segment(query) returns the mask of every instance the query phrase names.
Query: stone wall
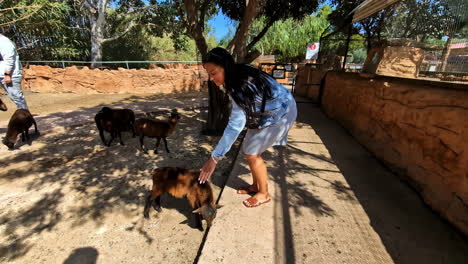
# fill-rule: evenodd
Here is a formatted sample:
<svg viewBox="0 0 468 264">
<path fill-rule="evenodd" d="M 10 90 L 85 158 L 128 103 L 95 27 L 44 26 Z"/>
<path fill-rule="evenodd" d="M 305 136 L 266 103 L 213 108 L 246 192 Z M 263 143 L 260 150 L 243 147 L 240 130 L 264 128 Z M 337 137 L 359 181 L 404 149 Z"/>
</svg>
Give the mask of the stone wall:
<svg viewBox="0 0 468 264">
<path fill-rule="evenodd" d="M 347 129 L 365 146 L 397 173 L 409 181 L 420 193 L 426 202 L 463 232 L 468 235 L 468 85 L 374 76 L 366 77 L 353 73 L 329 72 L 326 77 L 322 103 L 323 108 L 328 116 L 339 121 Z"/>
<path fill-rule="evenodd" d="M 58 68 L 52 68 L 48 66 L 42 66 L 33 65 L 23 69 L 24 72 L 23 89 L 36 92 L 59 93 L 72 93 L 85 94 L 108 93 L 166 93 L 190 91 L 194 91 L 204 89 L 207 78 L 206 72 L 199 66 L 172 67 L 168 69 L 159 68 L 149 69 L 134 69 L 102 70 L 96 69 L 92 70 L 87 67 L 80 69 L 76 67 Z"/>
</svg>

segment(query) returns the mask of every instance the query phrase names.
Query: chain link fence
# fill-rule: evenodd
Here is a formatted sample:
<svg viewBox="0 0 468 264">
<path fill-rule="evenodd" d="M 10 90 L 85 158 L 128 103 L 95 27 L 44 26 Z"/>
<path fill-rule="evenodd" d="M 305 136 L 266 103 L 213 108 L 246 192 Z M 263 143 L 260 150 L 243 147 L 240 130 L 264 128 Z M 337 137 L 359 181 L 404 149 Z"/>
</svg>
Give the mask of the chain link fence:
<svg viewBox="0 0 468 264">
<path fill-rule="evenodd" d="M 338 69 L 355 72 L 370 72 L 385 75 L 447 81 L 468 82 L 468 0 L 402 0 L 363 20 L 343 26 L 332 32 L 325 33 L 321 41 L 319 60 L 325 70 Z"/>
<path fill-rule="evenodd" d="M 157 67 L 166 68 L 182 67 L 187 66 L 192 66 L 197 65 L 201 63 L 201 61 L 98 61 L 94 62 L 88 61 L 70 61 L 64 60 L 60 61 L 48 60 L 41 60 L 37 61 L 22 61 L 23 66 L 27 67 L 30 65 L 45 65 L 56 68 L 64 68 L 72 66 L 75 66 L 79 68 L 85 67 L 103 69 L 116 69 L 120 68 L 131 69 L 149 69 Z M 95 67 L 95 66 L 92 67 L 93 64 L 99 66 Z"/>
</svg>

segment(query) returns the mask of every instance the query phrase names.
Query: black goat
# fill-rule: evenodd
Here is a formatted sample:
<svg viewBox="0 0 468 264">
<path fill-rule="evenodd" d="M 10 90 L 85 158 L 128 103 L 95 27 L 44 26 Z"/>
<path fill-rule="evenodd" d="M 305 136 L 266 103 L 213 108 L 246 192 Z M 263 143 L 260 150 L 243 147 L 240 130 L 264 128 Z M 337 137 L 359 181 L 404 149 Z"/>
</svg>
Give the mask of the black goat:
<svg viewBox="0 0 468 264">
<path fill-rule="evenodd" d="M 126 131 L 132 131 L 134 138 L 135 136 L 134 124 L 135 122 L 135 116 L 133 111 L 129 109 L 112 109 L 108 107 L 103 107 L 95 116 L 95 120 L 97 128 L 99 132 L 100 137 L 104 145 L 109 146 L 116 136 L 118 136 L 120 141 L 120 145 L 124 145 L 121 136 L 121 132 Z M 111 138 L 107 144 L 104 135 L 104 131 L 111 133 Z"/>
</svg>

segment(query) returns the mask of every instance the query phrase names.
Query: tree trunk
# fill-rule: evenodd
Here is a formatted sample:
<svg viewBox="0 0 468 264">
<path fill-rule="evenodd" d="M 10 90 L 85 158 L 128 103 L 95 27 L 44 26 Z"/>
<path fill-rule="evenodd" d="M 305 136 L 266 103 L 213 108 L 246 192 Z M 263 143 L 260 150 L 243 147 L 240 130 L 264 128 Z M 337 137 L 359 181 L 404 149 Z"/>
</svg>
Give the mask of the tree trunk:
<svg viewBox="0 0 468 264">
<path fill-rule="evenodd" d="M 242 20 L 241 20 L 237 29 L 235 35 L 231 41 L 228 45 L 227 50 L 229 50 L 233 56 L 235 61 L 239 63 L 244 63 L 244 59 L 246 55 L 246 42 L 250 26 L 251 26 L 255 18 L 258 14 L 260 6 L 259 0 L 246 0 L 247 2 L 246 8 Z"/>
<path fill-rule="evenodd" d="M 208 80 L 209 106 L 208 115 L 208 119 L 204 129 L 203 129 L 202 134 L 209 135 L 222 135 L 227 124 L 230 113 L 229 101 L 229 97 L 212 82 Z M 208 53 L 208 47 L 203 32 L 203 27 L 205 10 L 200 10 L 200 17 L 197 18 L 197 12 L 195 2 L 194 0 L 183 0 L 185 8 L 187 29 L 195 41 L 198 50 L 202 57 Z M 175 2 L 178 6 L 179 15 L 183 18 L 183 12 L 178 1 Z M 207 1 L 202 5 L 202 8 L 206 9 L 208 6 Z"/>
<path fill-rule="evenodd" d="M 267 24 L 258 35 L 254 37 L 252 41 L 248 44 L 246 50 L 249 51 L 253 48 L 258 41 L 268 32 L 269 28 L 273 25 L 276 20 L 274 18 L 270 18 L 270 19 Z M 263 54 L 263 50 L 261 53 Z"/>
<path fill-rule="evenodd" d="M 98 61 L 102 61 L 102 36 L 99 35 L 102 31 L 101 25 L 98 25 L 98 23 L 96 19 L 95 21 L 91 21 L 91 59 L 92 63 L 91 64 L 91 68 L 97 68 L 101 66 L 101 63 L 96 62 Z"/>
<path fill-rule="evenodd" d="M 94 7 L 96 12 L 92 12 L 89 10 L 89 17 L 91 29 L 91 62 L 92 60 L 91 68 L 97 68 L 101 66 L 101 63 L 97 63 L 96 61 L 102 61 L 102 45 L 104 41 L 104 29 L 106 22 L 105 18 L 107 7 L 107 0 L 99 0 Z"/>
<path fill-rule="evenodd" d="M 208 51 L 207 44 L 203 34 L 203 27 L 204 19 L 205 18 L 197 19 L 197 14 L 196 5 L 194 0 L 184 0 L 184 3 L 187 16 L 187 23 L 188 29 L 195 41 L 198 49 L 203 57 Z M 207 8 L 206 4 L 203 8 Z M 205 11 L 200 12 L 203 14 Z"/>
<path fill-rule="evenodd" d="M 92 63 L 91 64 L 91 68 L 99 68 L 102 64 L 99 62 L 97 61 L 102 61 L 102 44 L 99 40 L 94 37 L 92 37 L 91 40 L 91 59 Z"/>
<path fill-rule="evenodd" d="M 446 71 L 447 61 L 450 54 L 450 47 L 452 43 L 452 38 L 450 35 L 446 42 L 445 46 L 442 53 L 441 60 L 442 62 L 440 68 L 440 72 L 444 72 Z"/>
<path fill-rule="evenodd" d="M 228 95 L 224 92 L 219 89 L 213 82 L 209 81 L 208 84 L 209 100 L 208 121 L 202 133 L 206 135 L 214 135 L 218 136 L 223 134 L 225 128 L 228 122 L 230 113 L 230 103 Z"/>
<path fill-rule="evenodd" d="M 223 132 L 228 122 L 230 113 L 230 103 L 228 95 L 222 91 L 212 82 L 209 82 L 209 106 L 208 121 L 205 129 L 202 133 L 209 135 L 221 135 Z M 246 10 L 244 16 L 240 22 L 235 35 L 226 49 L 233 55 L 234 59 L 237 63 L 246 63 L 245 59 L 252 60 L 251 58 L 254 53 L 247 54 L 246 42 L 249 30 L 250 27 L 258 13 L 259 7 L 259 0 L 247 0 Z M 245 57 L 250 54 L 249 58 Z"/>
</svg>

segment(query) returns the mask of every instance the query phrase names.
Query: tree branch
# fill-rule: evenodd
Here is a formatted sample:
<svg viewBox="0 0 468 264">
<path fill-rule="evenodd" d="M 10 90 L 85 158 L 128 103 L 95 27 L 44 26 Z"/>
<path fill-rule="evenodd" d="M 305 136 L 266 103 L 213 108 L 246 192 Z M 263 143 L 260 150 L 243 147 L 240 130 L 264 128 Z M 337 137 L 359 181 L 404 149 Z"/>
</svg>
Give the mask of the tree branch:
<svg viewBox="0 0 468 264">
<path fill-rule="evenodd" d="M 82 1 L 87 3 L 87 4 L 95 9 L 97 9 L 97 7 L 94 2 L 90 2 L 89 0 L 82 0 Z"/>
<path fill-rule="evenodd" d="M 247 54 L 244 59 L 244 63 L 250 63 L 256 59 L 257 57 L 261 55 L 261 52 L 257 50 L 254 50 L 248 53 Z"/>
<path fill-rule="evenodd" d="M 246 50 L 248 51 L 252 49 L 255 45 L 267 32 L 270 27 L 274 24 L 275 20 L 273 19 L 271 19 L 257 36 L 255 36 L 252 40 L 247 46 Z"/>
<path fill-rule="evenodd" d="M 94 14 L 97 13 L 98 8 L 92 3 L 88 1 L 90 0 L 82 0 L 81 3 L 82 6 L 86 6 L 87 10 Z"/>
<path fill-rule="evenodd" d="M 177 10 L 179 14 L 180 18 L 187 29 L 188 27 L 188 23 L 181 6 L 178 0 L 174 0 L 175 4 L 176 4 Z"/>
<path fill-rule="evenodd" d="M 236 62 L 241 62 L 245 55 L 245 42 L 247 37 L 248 31 L 255 18 L 258 14 L 261 7 L 261 4 L 259 0 L 248 0 L 247 3 L 244 14 L 241 20 L 234 36 L 231 40 L 226 49 L 233 55 Z"/>
<path fill-rule="evenodd" d="M 97 13 L 97 7 L 93 4 L 91 3 L 87 0 L 75 0 L 75 2 L 77 2 L 79 6 L 85 10 L 85 12 L 88 12 L 94 15 L 95 14 Z"/>
<path fill-rule="evenodd" d="M 211 1 L 209 0 L 205 0 L 202 5 L 201 8 L 200 12 L 200 16 L 198 22 L 201 26 L 204 31 L 204 29 L 205 17 L 209 2 Z"/>
<path fill-rule="evenodd" d="M 135 13 L 144 11 L 150 9 L 156 8 L 159 6 L 157 5 L 150 5 L 148 6 L 136 8 L 133 8 L 126 13 L 126 15 L 127 15 Z"/>
<path fill-rule="evenodd" d="M 105 42 L 114 40 L 121 37 L 127 33 L 129 31 L 135 26 L 136 26 L 136 24 L 133 20 L 124 31 L 120 33 L 115 35 L 112 37 L 103 39 L 102 41 Z"/>
<path fill-rule="evenodd" d="M 197 45 L 197 47 L 202 55 L 202 56 L 206 54 L 208 50 L 208 46 L 207 46 L 205 38 L 203 34 L 203 30 L 202 26 L 198 23 L 197 14 L 194 0 L 184 0 L 184 3 L 187 16 L 187 28 L 194 39 Z"/>
<path fill-rule="evenodd" d="M 18 22 L 16 21 L 20 21 L 28 18 L 37 13 L 40 9 L 40 8 L 36 10 L 27 15 L 26 15 L 23 17 L 16 19 L 15 20 L 0 24 L 0 26 L 2 26 L 12 24 Z"/>
<path fill-rule="evenodd" d="M 41 8 L 45 5 L 32 5 L 30 6 L 17 6 L 8 8 L 0 9 L 0 12 L 2 12 L 10 10 L 19 9 L 36 8 Z"/>
</svg>

